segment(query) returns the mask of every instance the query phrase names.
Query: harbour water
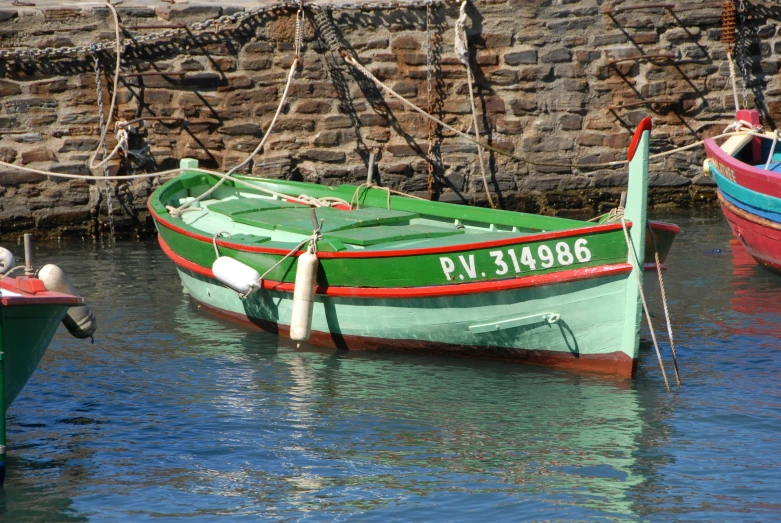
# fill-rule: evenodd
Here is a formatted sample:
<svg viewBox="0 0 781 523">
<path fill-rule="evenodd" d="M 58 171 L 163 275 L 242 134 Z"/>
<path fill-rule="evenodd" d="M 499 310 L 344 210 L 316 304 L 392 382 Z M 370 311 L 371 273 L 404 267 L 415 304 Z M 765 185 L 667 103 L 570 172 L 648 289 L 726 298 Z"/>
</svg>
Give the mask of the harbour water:
<svg viewBox="0 0 781 523">
<path fill-rule="evenodd" d="M 198 310 L 184 295 L 174 269 L 155 242 L 118 242 L 113 248 L 87 243 L 37 244 L 36 259 L 64 266 L 97 314 L 100 326 L 94 344 L 73 339 L 62 328 L 30 382 L 8 413 L 8 474 L 0 495 L 0 520 L 11 522 L 94 521 L 253 521 L 272 519 L 287 521 L 587 521 L 769 521 L 781 518 L 781 277 L 760 270 L 733 238 L 721 214 L 715 209 L 687 215 L 661 216 L 683 227 L 668 259 L 667 290 L 684 386 L 667 394 L 651 347 L 645 346 L 637 380 L 620 381 L 496 362 L 393 354 L 355 354 L 296 347 L 289 342 L 218 319 Z M 658 334 L 664 339 L 659 299 L 652 304 Z M 669 343 L 661 343 L 669 364 Z"/>
</svg>

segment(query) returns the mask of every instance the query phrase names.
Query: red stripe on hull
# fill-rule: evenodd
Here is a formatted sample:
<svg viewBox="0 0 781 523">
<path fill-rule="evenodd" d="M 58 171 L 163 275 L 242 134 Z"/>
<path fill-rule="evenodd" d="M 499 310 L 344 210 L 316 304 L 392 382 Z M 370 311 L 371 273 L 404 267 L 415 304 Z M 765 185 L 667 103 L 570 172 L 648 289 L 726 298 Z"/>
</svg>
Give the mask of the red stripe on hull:
<svg viewBox="0 0 781 523">
<path fill-rule="evenodd" d="M 307 343 L 331 349 L 338 349 L 356 351 L 386 351 L 410 353 L 425 355 L 441 355 L 516 362 L 527 364 L 554 367 L 574 371 L 615 376 L 621 378 L 633 378 L 636 374 L 638 361 L 621 352 L 595 355 L 588 355 L 539 350 L 529 350 L 514 348 L 454 345 L 422 340 L 393 340 L 360 336 L 343 335 L 317 331 L 312 331 L 310 339 Z M 191 298 L 204 309 L 215 315 L 280 336 L 289 337 L 289 326 L 249 317 L 245 315 L 219 309 Z"/>
<path fill-rule="evenodd" d="M 781 225 L 754 215 L 736 207 L 722 197 L 719 192 L 719 198 L 722 210 L 734 234 L 741 242 L 749 253 L 758 263 L 776 271 L 781 271 Z"/>
<path fill-rule="evenodd" d="M 512 245 L 606 232 L 621 230 L 623 226 L 619 223 L 614 223 L 528 235 L 520 237 L 485 242 L 460 244 L 451 246 L 397 250 L 368 251 L 318 252 L 318 258 L 373 258 L 414 256 L 430 254 L 440 254 Z M 163 219 L 148 202 L 148 209 L 157 223 L 179 234 L 211 245 L 216 240 L 212 237 L 198 234 Z M 281 255 L 287 255 L 289 250 L 265 247 L 257 247 L 234 243 L 216 238 L 217 245 L 227 248 L 245 252 Z M 292 256 L 300 256 L 305 251 L 301 250 Z M 631 222 L 626 222 L 627 228 L 631 228 Z"/>
<path fill-rule="evenodd" d="M 493 292 L 571 282 L 600 277 L 604 277 L 628 273 L 632 268 L 629 263 L 624 263 L 561 271 L 540 275 L 501 280 L 445 285 L 406 288 L 400 287 L 375 288 L 361 287 L 316 287 L 316 294 L 334 297 L 342 297 L 388 299 L 401 299 L 452 296 Z M 170 249 L 161 236 L 157 236 L 162 250 L 175 264 L 194 273 L 214 279 L 214 274 L 212 270 L 185 259 Z M 261 288 L 292 293 L 295 284 L 263 280 Z"/>
</svg>

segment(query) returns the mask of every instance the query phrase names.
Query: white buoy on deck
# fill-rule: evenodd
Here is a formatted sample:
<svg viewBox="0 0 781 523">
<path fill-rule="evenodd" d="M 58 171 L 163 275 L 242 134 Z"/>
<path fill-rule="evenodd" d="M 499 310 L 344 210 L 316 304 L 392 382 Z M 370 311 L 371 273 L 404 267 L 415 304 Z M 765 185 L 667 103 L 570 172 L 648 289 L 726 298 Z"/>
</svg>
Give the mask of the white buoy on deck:
<svg viewBox="0 0 781 523">
<path fill-rule="evenodd" d="M 306 252 L 298 257 L 293 300 L 292 315 L 290 325 L 290 338 L 295 341 L 305 341 L 309 339 L 311 332 L 313 309 L 318 267 L 318 259 L 316 253 Z"/>
<path fill-rule="evenodd" d="M 13 254 L 10 250 L 0 247 L 0 275 L 4 274 L 14 267 L 17 263 Z"/>
<path fill-rule="evenodd" d="M 97 327 L 97 321 L 92 311 L 86 305 L 82 306 L 71 307 L 62 321 L 66 328 L 74 337 L 83 339 L 92 337 Z M 45 288 L 50 291 L 63 293 L 79 297 L 80 295 L 70 281 L 67 275 L 62 269 L 55 265 L 51 264 L 47 264 L 41 268 L 38 274 L 38 278 L 43 281 Z"/>
<path fill-rule="evenodd" d="M 260 279 L 260 274 L 254 269 L 232 258 L 226 256 L 222 256 L 217 258 L 213 264 L 212 268 L 215 278 L 238 293 L 244 295 L 249 294 L 255 287 Z"/>
</svg>

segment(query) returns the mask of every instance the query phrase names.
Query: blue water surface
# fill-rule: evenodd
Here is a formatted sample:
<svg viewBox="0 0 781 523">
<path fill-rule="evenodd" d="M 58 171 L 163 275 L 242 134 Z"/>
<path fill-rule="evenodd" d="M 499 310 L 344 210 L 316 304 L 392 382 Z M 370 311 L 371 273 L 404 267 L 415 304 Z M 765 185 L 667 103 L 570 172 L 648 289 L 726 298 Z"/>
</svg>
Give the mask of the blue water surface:
<svg viewBox="0 0 781 523">
<path fill-rule="evenodd" d="M 64 266 L 98 315 L 100 325 L 94 345 L 70 337 L 62 328 L 33 377 L 8 413 L 8 475 L 0 496 L 0 520 L 12 522 L 93 521 L 297 521 L 769 521 L 781 518 L 781 397 L 781 278 L 759 269 L 732 236 L 722 216 L 715 210 L 671 218 L 684 228 L 668 259 L 667 289 L 683 386 L 666 393 L 654 351 L 646 342 L 637 380 L 623 381 L 497 362 L 392 354 L 358 354 L 296 347 L 287 341 L 212 317 L 189 302 L 169 261 L 153 241 L 95 245 L 90 242 L 38 243 L 35 259 Z M 671 381 L 672 367 L 659 298 L 651 305 Z"/>
</svg>

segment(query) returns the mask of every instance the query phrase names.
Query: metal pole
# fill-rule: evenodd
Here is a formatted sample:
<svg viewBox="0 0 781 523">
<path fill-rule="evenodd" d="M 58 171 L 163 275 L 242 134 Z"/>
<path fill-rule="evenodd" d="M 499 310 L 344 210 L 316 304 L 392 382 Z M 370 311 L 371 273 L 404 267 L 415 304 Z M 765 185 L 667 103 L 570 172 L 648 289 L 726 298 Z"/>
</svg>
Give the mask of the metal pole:
<svg viewBox="0 0 781 523">
<path fill-rule="evenodd" d="M 32 263 L 32 249 L 31 234 L 25 232 L 24 237 L 25 266 L 25 274 L 28 278 L 34 276 L 35 272 Z"/>
<path fill-rule="evenodd" d="M 375 157 L 376 153 L 374 151 L 370 153 L 367 177 L 366 183 L 371 185 L 373 182 L 373 174 L 375 161 Z"/>
</svg>

